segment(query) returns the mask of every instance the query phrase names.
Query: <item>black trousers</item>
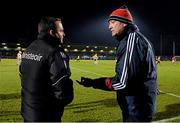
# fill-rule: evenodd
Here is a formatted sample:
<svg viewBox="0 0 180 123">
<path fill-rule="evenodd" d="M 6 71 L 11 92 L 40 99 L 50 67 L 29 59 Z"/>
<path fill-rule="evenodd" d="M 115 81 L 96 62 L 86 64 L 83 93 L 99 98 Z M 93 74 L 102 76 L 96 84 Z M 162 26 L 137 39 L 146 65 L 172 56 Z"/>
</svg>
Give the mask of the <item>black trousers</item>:
<svg viewBox="0 0 180 123">
<path fill-rule="evenodd" d="M 50 110 L 33 110 L 35 109 L 26 110 L 26 112 L 22 112 L 22 116 L 24 120 L 24 122 L 61 122 L 61 118 L 63 114 L 64 110 L 64 108 L 60 108 L 62 109 Z"/>
</svg>

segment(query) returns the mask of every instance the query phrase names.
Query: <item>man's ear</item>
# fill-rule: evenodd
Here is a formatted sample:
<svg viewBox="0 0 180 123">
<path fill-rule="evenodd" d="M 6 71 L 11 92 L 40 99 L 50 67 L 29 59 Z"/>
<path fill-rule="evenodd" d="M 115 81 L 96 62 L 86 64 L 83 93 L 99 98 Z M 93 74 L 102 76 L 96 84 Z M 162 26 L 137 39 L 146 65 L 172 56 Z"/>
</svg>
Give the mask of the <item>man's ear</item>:
<svg viewBox="0 0 180 123">
<path fill-rule="evenodd" d="M 47 32 L 52 36 L 55 37 L 55 31 L 51 29 Z"/>
<path fill-rule="evenodd" d="M 123 27 L 127 26 L 127 24 L 123 23 Z"/>
</svg>

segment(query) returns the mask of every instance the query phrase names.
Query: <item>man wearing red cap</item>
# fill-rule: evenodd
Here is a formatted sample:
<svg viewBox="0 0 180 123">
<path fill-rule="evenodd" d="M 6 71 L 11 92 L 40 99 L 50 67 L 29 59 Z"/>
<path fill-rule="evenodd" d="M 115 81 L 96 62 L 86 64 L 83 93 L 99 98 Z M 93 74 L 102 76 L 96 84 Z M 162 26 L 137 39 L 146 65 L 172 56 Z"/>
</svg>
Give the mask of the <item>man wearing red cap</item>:
<svg viewBox="0 0 180 123">
<path fill-rule="evenodd" d="M 117 100 L 120 107 L 122 111 L 123 119 L 124 122 L 148 122 L 152 120 L 152 116 L 154 115 L 156 107 L 157 83 L 157 72 L 156 68 L 155 57 L 151 43 L 147 39 L 144 35 L 140 33 L 137 27 L 133 22 L 133 18 L 127 7 L 124 6 L 112 12 L 109 18 L 109 28 L 112 33 L 112 37 L 115 37 L 119 42 L 116 53 L 117 62 L 116 63 L 116 75 L 113 77 L 106 77 L 94 79 L 86 78 L 81 76 L 81 81 L 76 80 L 80 84 L 86 87 L 91 87 L 99 89 L 112 91 L 116 91 L 117 95 Z"/>
</svg>

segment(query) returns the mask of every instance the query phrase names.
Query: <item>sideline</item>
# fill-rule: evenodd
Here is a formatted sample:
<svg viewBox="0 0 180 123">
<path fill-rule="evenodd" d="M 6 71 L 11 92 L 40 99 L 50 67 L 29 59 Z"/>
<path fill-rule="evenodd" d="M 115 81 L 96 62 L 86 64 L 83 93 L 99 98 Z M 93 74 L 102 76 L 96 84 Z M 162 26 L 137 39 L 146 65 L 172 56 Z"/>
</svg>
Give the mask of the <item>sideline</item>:
<svg viewBox="0 0 180 123">
<path fill-rule="evenodd" d="M 159 90 L 159 92 L 172 96 L 179 98 L 180 98 L 180 96 L 172 93 L 167 93 L 161 90 Z"/>
<path fill-rule="evenodd" d="M 180 119 L 180 116 L 178 116 L 176 117 L 164 119 L 158 121 L 154 121 L 151 123 L 162 122 L 171 122 L 173 120 Z"/>
</svg>

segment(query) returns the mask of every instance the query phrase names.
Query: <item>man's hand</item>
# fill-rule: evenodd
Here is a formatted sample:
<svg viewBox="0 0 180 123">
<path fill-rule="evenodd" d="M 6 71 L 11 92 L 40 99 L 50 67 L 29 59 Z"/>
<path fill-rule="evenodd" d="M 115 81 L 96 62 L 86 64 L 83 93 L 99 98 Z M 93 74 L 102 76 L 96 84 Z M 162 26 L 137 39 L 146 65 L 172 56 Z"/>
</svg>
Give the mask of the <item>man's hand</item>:
<svg viewBox="0 0 180 123">
<path fill-rule="evenodd" d="M 89 78 L 81 77 L 81 81 L 76 80 L 79 84 L 84 86 L 85 87 L 92 87 L 93 83 L 93 80 Z"/>
</svg>

